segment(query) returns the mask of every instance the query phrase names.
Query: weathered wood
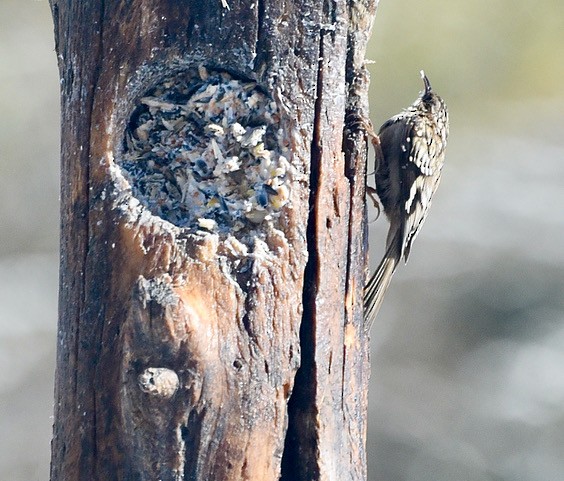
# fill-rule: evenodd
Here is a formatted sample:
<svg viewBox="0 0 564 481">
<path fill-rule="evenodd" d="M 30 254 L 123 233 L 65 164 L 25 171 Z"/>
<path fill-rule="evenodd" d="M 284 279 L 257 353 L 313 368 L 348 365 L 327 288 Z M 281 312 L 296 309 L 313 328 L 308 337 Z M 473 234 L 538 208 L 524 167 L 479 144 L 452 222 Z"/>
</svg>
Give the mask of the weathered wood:
<svg viewBox="0 0 564 481">
<path fill-rule="evenodd" d="M 375 8 L 374 2 L 269 1 L 229 2 L 171 1 L 87 2 L 51 0 L 61 80 L 62 129 L 60 318 L 51 480 L 264 480 L 365 479 L 366 402 L 368 374 L 368 340 L 362 328 L 362 295 L 366 256 L 364 188 L 366 141 L 356 127 L 346 128 L 347 115 L 367 110 L 364 52 Z M 251 92 L 254 85 L 274 102 L 265 145 L 277 156 L 287 150 L 291 167 L 285 175 L 276 173 L 276 181 L 287 183 L 278 190 L 268 187 L 264 199 L 275 199 L 263 209 L 262 199 L 255 211 L 273 214 L 263 221 L 243 219 L 240 231 L 202 221 L 201 227 L 175 225 L 141 205 L 134 197 L 149 190 L 139 178 L 125 172 L 126 132 L 144 100 L 156 87 L 183 77 L 198 82 L 222 72 Z M 274 202 L 287 188 L 288 203 Z"/>
</svg>

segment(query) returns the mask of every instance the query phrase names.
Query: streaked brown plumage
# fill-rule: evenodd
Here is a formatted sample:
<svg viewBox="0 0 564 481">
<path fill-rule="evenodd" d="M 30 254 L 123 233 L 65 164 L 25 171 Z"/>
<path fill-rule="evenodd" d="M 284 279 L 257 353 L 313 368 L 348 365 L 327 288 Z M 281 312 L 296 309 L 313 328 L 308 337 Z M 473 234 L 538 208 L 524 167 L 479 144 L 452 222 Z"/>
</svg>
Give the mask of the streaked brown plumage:
<svg viewBox="0 0 564 481">
<path fill-rule="evenodd" d="M 432 91 L 429 81 L 422 70 L 421 75 L 425 86 L 424 90 L 412 105 L 383 124 L 377 136 L 372 132 L 374 146 L 376 150 L 377 163 L 375 175 L 376 191 L 390 225 L 387 237 L 386 251 L 379 266 L 365 287 L 364 300 L 364 316 L 366 329 L 370 328 L 382 303 L 384 295 L 401 258 L 407 261 L 413 242 L 427 216 L 432 197 L 439 185 L 448 135 L 448 113 L 444 101 Z"/>
</svg>

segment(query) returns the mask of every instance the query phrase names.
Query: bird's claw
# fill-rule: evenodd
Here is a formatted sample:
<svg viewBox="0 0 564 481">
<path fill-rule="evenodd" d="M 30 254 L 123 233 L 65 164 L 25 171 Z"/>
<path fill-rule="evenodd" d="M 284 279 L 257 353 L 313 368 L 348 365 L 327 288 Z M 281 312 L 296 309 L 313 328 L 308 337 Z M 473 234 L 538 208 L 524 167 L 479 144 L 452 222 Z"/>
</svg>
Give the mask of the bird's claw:
<svg viewBox="0 0 564 481">
<path fill-rule="evenodd" d="M 381 208 L 380 203 L 377 198 L 377 192 L 375 188 L 368 186 L 366 186 L 366 193 L 371 200 L 372 200 L 374 208 L 376 208 L 377 212 L 376 218 L 373 220 L 377 220 L 379 217 L 381 212 Z"/>
</svg>

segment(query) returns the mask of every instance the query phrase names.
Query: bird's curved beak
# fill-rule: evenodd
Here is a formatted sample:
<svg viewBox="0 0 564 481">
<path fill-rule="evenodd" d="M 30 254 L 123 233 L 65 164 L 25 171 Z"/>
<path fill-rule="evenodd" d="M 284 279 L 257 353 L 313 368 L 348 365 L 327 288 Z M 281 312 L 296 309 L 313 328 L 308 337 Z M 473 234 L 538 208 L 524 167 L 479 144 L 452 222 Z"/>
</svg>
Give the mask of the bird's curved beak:
<svg viewBox="0 0 564 481">
<path fill-rule="evenodd" d="M 423 70 L 420 71 L 420 72 L 422 80 L 423 80 L 425 88 L 425 90 L 423 94 L 423 98 L 431 94 L 432 88 L 430 84 L 429 80 L 425 74 Z"/>
</svg>

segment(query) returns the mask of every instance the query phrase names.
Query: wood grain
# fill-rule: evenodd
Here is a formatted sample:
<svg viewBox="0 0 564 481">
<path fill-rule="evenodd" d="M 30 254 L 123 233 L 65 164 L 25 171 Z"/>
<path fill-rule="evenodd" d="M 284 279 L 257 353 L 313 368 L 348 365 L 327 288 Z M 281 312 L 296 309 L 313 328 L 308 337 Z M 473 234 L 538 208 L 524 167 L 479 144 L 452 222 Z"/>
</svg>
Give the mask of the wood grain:
<svg viewBox="0 0 564 481">
<path fill-rule="evenodd" d="M 347 116 L 367 111 L 364 52 L 376 6 L 374 2 L 254 1 L 201 2 L 197 0 L 88 2 L 51 0 L 61 81 L 62 137 L 61 166 L 61 232 L 60 307 L 51 480 L 315 480 L 360 480 L 366 478 L 365 450 L 368 365 L 368 339 L 362 328 L 362 297 L 366 260 L 366 227 L 364 195 L 366 141 L 356 127 L 347 127 Z M 236 233 L 213 234 L 180 228 L 146 212 L 132 197 L 116 163 L 129 117 L 143 94 L 168 74 L 201 65 L 255 81 L 271 96 L 281 114 L 280 127 L 292 153 L 291 163 L 295 171 L 289 202 L 275 222 L 258 228 L 256 240 L 238 239 Z M 247 250 L 243 256 L 237 242 L 244 242 Z"/>
</svg>

